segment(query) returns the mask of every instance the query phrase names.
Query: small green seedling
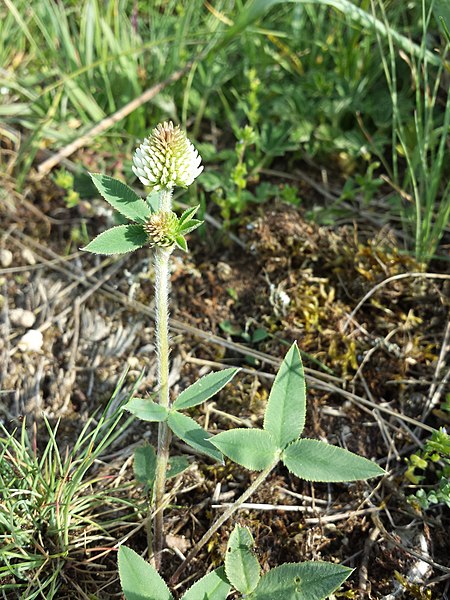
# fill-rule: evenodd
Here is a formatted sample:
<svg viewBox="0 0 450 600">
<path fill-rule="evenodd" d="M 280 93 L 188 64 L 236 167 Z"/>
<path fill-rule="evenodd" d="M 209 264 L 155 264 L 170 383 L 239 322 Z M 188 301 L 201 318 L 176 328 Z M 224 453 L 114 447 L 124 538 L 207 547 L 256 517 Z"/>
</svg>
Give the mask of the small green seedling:
<svg viewBox="0 0 450 600">
<path fill-rule="evenodd" d="M 445 503 L 450 509 L 450 436 L 443 427 L 440 430 L 433 432 L 431 436 L 425 443 L 424 448 L 420 451 L 411 455 L 408 460 L 409 465 L 405 475 L 408 480 L 415 485 L 420 486 L 425 479 L 425 471 L 432 477 L 433 484 L 424 488 L 420 487 L 414 495 L 408 497 L 408 501 L 414 506 L 427 510 L 432 504 Z"/>
<path fill-rule="evenodd" d="M 276 567 L 261 576 L 261 569 L 257 559 L 253 552 L 254 542 L 249 529 L 236 525 L 229 539 L 225 559 L 225 566 L 206 575 L 196 583 L 182 596 L 181 600 L 226 600 L 232 588 L 241 594 L 241 598 L 252 600 L 273 600 L 277 597 L 281 600 L 323 600 L 336 590 L 352 574 L 352 569 L 337 564 L 317 561 L 313 562 L 289 563 Z M 119 571 L 122 587 L 126 600 L 174 600 L 170 590 L 156 570 L 131 549 L 121 546 L 119 550 Z"/>
</svg>

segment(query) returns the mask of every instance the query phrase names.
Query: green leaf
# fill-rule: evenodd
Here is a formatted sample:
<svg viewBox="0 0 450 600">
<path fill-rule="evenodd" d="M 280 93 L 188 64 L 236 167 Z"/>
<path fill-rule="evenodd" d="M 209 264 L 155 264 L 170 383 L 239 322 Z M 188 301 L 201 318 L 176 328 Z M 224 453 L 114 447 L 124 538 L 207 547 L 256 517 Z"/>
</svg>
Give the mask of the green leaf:
<svg viewBox="0 0 450 600">
<path fill-rule="evenodd" d="M 187 243 L 185 239 L 182 235 L 179 235 L 175 237 L 175 243 L 178 247 L 179 248 L 185 252 L 189 251 L 188 250 L 188 247 Z"/>
<path fill-rule="evenodd" d="M 183 410 L 200 404 L 212 397 L 219 391 L 234 377 L 238 370 L 237 368 L 229 368 L 209 374 L 201 378 L 182 392 L 174 402 L 173 407 L 177 410 Z"/>
<path fill-rule="evenodd" d="M 307 439 L 301 439 L 290 444 L 283 453 L 282 460 L 287 468 L 297 476 L 308 481 L 329 482 L 339 482 L 363 480 L 382 475 L 387 473 L 374 462 L 346 450 L 317 440 Z"/>
<path fill-rule="evenodd" d="M 257 343 L 266 339 L 269 335 L 266 329 L 262 328 L 258 328 L 253 332 L 251 340 L 253 343 Z"/>
<path fill-rule="evenodd" d="M 336 564 L 317 561 L 300 563 L 288 563 L 273 569 L 262 576 L 256 589 L 250 596 L 250 600 L 324 600 L 333 592 L 349 577 L 353 570 Z"/>
<path fill-rule="evenodd" d="M 169 467 L 165 477 L 171 478 L 176 476 L 188 468 L 190 464 L 187 458 L 183 456 L 177 456 L 169 458 Z"/>
<path fill-rule="evenodd" d="M 185 235 L 193 231 L 198 228 L 202 223 L 203 225 L 203 221 L 194 219 L 192 220 L 186 221 L 182 226 L 178 228 L 179 232 Z"/>
<path fill-rule="evenodd" d="M 279 448 L 284 449 L 288 443 L 298 438 L 304 429 L 306 409 L 306 394 L 304 373 L 300 353 L 295 342 L 285 357 L 277 374 L 270 393 L 264 419 L 264 429 L 271 433 Z"/>
<path fill-rule="evenodd" d="M 173 600 L 173 597 L 165 583 L 153 566 L 147 562 L 134 551 L 124 546 L 120 546 L 118 556 L 119 574 L 122 587 L 126 600 Z"/>
<path fill-rule="evenodd" d="M 175 435 L 176 435 L 186 443 L 193 448 L 220 462 L 223 462 L 223 458 L 220 452 L 213 446 L 209 440 L 211 436 L 192 419 L 186 415 L 174 411 L 169 414 L 168 421 L 168 425 Z"/>
<path fill-rule="evenodd" d="M 243 594 L 250 594 L 256 587 L 260 578 L 260 566 L 257 559 L 253 553 L 254 540 L 248 528 L 236 525 L 229 539 L 225 559 L 225 571 L 228 578 L 231 583 L 237 590 Z"/>
<path fill-rule="evenodd" d="M 153 488 L 156 470 L 156 453 L 154 448 L 150 444 L 145 446 L 139 447 L 134 451 L 134 474 L 137 481 L 145 485 L 149 488 Z"/>
<path fill-rule="evenodd" d="M 142 199 L 129 187 L 120 181 L 102 174 L 90 173 L 93 182 L 100 193 L 107 202 L 116 210 L 129 219 L 138 223 L 144 223 L 151 213 L 150 209 L 146 202 Z"/>
<path fill-rule="evenodd" d="M 123 408 L 130 412 L 143 421 L 156 422 L 161 422 L 166 420 L 168 416 L 168 409 L 160 405 L 149 399 L 137 398 L 132 398 Z"/>
<path fill-rule="evenodd" d="M 231 589 L 229 582 L 227 581 L 223 567 L 222 567 L 205 576 L 196 583 L 182 596 L 181 600 L 225 600 L 227 597 Z"/>
<path fill-rule="evenodd" d="M 197 205 L 197 206 L 189 208 L 183 212 L 179 219 L 179 223 L 180 225 L 189 220 L 192 219 L 200 207 L 200 205 Z"/>
<path fill-rule="evenodd" d="M 278 448 L 271 435 L 267 431 L 256 429 L 239 429 L 239 428 L 223 432 L 216 435 L 211 439 L 211 443 L 230 459 L 250 470 L 261 470 L 267 467 L 275 460 Z"/>
<path fill-rule="evenodd" d="M 100 234 L 85 247 L 81 250 L 93 253 L 109 255 L 116 254 L 122 254 L 134 251 L 142 247 L 147 243 L 148 239 L 147 235 L 144 229 L 141 225 L 119 225 L 108 230 Z"/>
</svg>

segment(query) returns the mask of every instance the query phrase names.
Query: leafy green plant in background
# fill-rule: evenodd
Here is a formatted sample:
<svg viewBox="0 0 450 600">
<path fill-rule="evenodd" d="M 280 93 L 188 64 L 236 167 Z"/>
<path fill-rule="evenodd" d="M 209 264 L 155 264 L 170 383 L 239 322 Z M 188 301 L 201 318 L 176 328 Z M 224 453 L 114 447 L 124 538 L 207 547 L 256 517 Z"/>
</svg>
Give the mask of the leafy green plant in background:
<svg viewBox="0 0 450 600">
<path fill-rule="evenodd" d="M 226 600 L 232 588 L 250 600 L 271 600 L 278 598 L 285 600 L 323 600 L 336 590 L 352 574 L 352 569 L 335 564 L 317 561 L 285 564 L 270 570 L 261 576 L 261 569 L 257 559 L 253 552 L 254 540 L 248 528 L 236 525 L 229 539 L 224 561 L 224 566 L 206 575 L 196 583 L 182 596 L 181 600 Z M 156 570 L 131 549 L 121 546 L 119 550 L 119 570 L 122 587 L 126 600 L 174 600 L 171 592 Z"/>
<path fill-rule="evenodd" d="M 56 599 L 64 580 L 72 587 L 71 574 L 66 570 L 63 579 L 61 575 L 69 560 L 74 567 L 85 558 L 77 553 L 87 545 L 108 547 L 117 536 L 121 523 L 134 519 L 140 504 L 129 499 L 129 491 L 124 491 L 124 487 L 110 486 L 105 478 L 95 470 L 96 463 L 123 433 L 130 423 L 130 419 L 120 424 L 123 414 L 121 405 L 129 399 L 139 385 L 138 380 L 130 393 L 123 391 L 125 373 L 118 383 L 110 402 L 101 415 L 94 416 L 87 421 L 72 448 L 62 448 L 57 441 L 59 423 L 54 426 L 44 420 L 48 440 L 42 449 L 38 448 L 36 433 L 30 437 L 24 420 L 21 429 L 10 434 L 0 425 L 0 589 L 5 594 L 28 600 L 44 597 L 48 600 Z M 113 513 L 121 514 L 119 522 L 112 518 Z"/>
<path fill-rule="evenodd" d="M 431 436 L 425 443 L 424 447 L 420 452 L 412 454 L 408 460 L 408 468 L 404 476 L 415 485 L 422 486 L 417 492 L 408 499 L 410 503 L 423 509 L 428 509 L 431 505 L 439 503 L 445 503 L 450 509 L 450 436 L 443 428 L 438 431 L 434 432 Z M 427 479 L 424 473 L 428 473 L 431 478 L 428 485 L 424 485 Z"/>
<path fill-rule="evenodd" d="M 206 174 L 201 184 L 211 193 L 211 200 L 220 207 L 225 229 L 229 226 L 236 221 L 236 217 L 244 213 L 250 203 L 261 203 L 266 202 L 279 193 L 279 188 L 266 182 L 259 184 L 261 170 L 276 157 L 296 148 L 290 139 L 290 126 L 281 121 L 276 128 L 272 126 L 269 119 L 265 119 L 265 109 L 261 107 L 259 98 L 261 83 L 255 68 L 250 68 L 245 71 L 243 90 L 232 88 L 229 94 L 219 89 L 218 96 L 223 106 L 225 117 L 231 126 L 235 140 L 234 150 L 223 150 L 215 155 L 215 160 L 222 163 L 221 175 L 212 171 Z M 252 191 L 248 188 L 252 184 Z"/>
</svg>

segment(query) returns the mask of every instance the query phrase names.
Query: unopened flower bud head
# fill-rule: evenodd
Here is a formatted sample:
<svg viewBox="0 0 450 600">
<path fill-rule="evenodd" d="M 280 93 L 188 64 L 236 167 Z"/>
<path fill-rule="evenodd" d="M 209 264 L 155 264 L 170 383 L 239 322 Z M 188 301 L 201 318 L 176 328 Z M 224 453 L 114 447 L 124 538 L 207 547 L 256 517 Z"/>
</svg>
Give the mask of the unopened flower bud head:
<svg viewBox="0 0 450 600">
<path fill-rule="evenodd" d="M 175 126 L 171 121 L 157 125 L 150 136 L 137 148 L 133 158 L 133 171 L 143 184 L 151 187 L 157 191 L 163 189 L 171 189 L 176 186 L 183 187 L 189 186 L 202 171 L 201 158 L 196 150 L 179 126 Z"/>
<path fill-rule="evenodd" d="M 177 215 L 171 211 L 159 211 L 151 215 L 145 224 L 144 228 L 147 234 L 150 247 L 171 247 L 174 243 L 174 239 L 177 233 L 178 221 Z"/>
</svg>

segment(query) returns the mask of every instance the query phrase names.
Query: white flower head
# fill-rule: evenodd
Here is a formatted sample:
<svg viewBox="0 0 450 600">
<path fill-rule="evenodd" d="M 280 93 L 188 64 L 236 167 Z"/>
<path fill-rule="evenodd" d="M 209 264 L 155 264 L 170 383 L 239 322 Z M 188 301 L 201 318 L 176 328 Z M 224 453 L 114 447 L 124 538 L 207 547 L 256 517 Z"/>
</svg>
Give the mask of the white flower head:
<svg viewBox="0 0 450 600">
<path fill-rule="evenodd" d="M 144 185 L 151 186 L 154 190 L 171 189 L 176 186 L 185 187 L 189 186 L 202 171 L 201 158 L 196 150 L 179 126 L 175 126 L 170 121 L 157 125 L 150 136 L 137 148 L 133 158 L 133 171 Z"/>
</svg>

